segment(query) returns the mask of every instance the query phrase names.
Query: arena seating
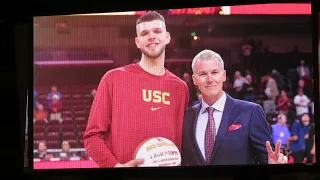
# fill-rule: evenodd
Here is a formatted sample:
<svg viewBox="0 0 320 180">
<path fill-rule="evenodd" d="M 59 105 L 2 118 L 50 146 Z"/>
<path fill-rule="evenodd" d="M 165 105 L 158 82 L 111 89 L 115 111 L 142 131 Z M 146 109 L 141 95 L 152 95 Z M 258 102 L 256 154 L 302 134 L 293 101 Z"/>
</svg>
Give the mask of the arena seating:
<svg viewBox="0 0 320 180">
<path fill-rule="evenodd" d="M 58 86 L 58 90 L 62 95 L 62 104 L 63 108 L 62 115 L 63 120 L 61 123 L 57 120 L 52 120 L 47 123 L 44 121 L 36 121 L 34 124 L 34 149 L 38 149 L 38 143 L 41 141 L 46 141 L 48 149 L 60 149 L 62 141 L 69 141 L 71 148 L 83 148 L 83 135 L 86 128 L 87 120 L 89 115 L 91 104 L 90 100 L 90 96 L 91 90 L 97 88 L 97 85 L 75 85 L 71 86 Z M 39 87 L 35 87 L 39 95 L 37 101 L 47 107 L 47 102 L 46 98 L 48 93 L 50 89 L 50 86 L 43 86 Z"/>
</svg>

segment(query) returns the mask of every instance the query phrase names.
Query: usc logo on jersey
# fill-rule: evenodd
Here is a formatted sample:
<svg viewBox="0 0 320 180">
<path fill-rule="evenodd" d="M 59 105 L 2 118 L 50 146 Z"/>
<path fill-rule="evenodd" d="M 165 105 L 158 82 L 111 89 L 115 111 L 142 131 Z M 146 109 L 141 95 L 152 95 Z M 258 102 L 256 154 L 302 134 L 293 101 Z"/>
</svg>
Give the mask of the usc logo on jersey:
<svg viewBox="0 0 320 180">
<path fill-rule="evenodd" d="M 146 103 L 147 102 L 162 103 L 168 105 L 170 105 L 170 101 L 168 100 L 170 96 L 170 93 L 166 92 L 163 92 L 155 90 L 149 90 L 143 89 L 142 91 L 143 99 Z"/>
</svg>

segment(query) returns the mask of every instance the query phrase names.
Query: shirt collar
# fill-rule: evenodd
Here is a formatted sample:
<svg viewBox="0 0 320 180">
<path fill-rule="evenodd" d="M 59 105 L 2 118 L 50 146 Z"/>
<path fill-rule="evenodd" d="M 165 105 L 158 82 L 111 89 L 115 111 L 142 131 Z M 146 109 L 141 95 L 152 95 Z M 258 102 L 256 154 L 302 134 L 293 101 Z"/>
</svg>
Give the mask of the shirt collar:
<svg viewBox="0 0 320 180">
<path fill-rule="evenodd" d="M 214 110 L 219 110 L 217 111 L 223 112 L 225 106 L 226 100 L 227 96 L 226 98 L 226 94 L 223 90 L 223 93 L 221 97 L 211 106 L 212 108 L 213 106 Z M 204 113 L 205 112 L 207 107 L 209 107 L 209 106 L 202 98 L 202 106 L 200 110 L 201 113 Z"/>
</svg>

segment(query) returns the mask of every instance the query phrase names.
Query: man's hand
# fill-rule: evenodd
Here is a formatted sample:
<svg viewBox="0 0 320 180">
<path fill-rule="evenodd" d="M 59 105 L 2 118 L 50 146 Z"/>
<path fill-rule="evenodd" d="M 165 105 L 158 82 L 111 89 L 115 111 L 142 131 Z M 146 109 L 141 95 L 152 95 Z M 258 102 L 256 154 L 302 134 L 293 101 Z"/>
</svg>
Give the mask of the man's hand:
<svg viewBox="0 0 320 180">
<path fill-rule="evenodd" d="M 136 160 L 132 160 L 124 164 L 121 164 L 119 163 L 115 165 L 116 169 L 118 167 L 122 168 L 120 167 L 138 167 L 136 166 L 140 165 L 144 163 L 144 159 L 134 159 Z"/>
<path fill-rule="evenodd" d="M 304 138 L 307 139 L 309 139 L 309 134 L 307 133 Z"/>
<path fill-rule="evenodd" d="M 266 142 L 266 148 L 268 152 L 268 163 L 271 164 L 286 164 L 288 163 L 288 159 L 286 155 L 285 157 L 284 154 L 280 153 L 281 141 L 282 140 L 278 140 L 278 142 L 276 144 L 275 151 L 273 151 L 271 145 L 269 141 Z"/>
</svg>

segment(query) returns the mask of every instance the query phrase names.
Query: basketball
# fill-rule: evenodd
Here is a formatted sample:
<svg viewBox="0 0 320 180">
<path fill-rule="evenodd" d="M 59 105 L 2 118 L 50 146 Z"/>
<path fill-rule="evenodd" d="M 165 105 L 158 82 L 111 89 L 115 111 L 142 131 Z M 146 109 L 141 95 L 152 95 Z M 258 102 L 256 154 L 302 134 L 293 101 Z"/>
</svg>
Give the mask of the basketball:
<svg viewBox="0 0 320 180">
<path fill-rule="evenodd" d="M 181 155 L 178 148 L 177 147 L 173 142 L 168 139 L 160 137 L 153 137 L 155 138 L 150 138 L 144 141 L 138 146 L 133 158 L 136 159 L 140 158 L 144 159 L 144 163 L 138 167 L 163 167 L 176 166 L 180 166 L 181 162 Z"/>
</svg>

